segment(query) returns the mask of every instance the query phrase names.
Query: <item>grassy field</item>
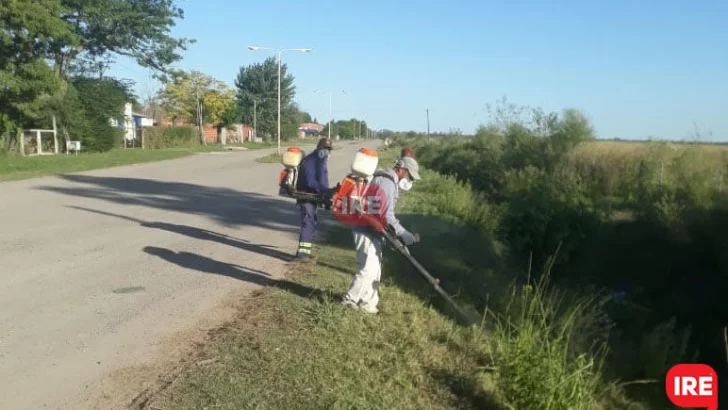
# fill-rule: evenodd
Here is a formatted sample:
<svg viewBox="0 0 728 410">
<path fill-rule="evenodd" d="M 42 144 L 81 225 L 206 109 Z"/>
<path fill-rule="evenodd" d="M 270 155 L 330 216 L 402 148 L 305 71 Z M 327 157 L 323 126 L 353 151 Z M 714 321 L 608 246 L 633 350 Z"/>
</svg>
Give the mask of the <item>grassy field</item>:
<svg viewBox="0 0 728 410">
<path fill-rule="evenodd" d="M 376 409 L 387 408 L 410 409 L 498 408 L 483 389 L 489 384 L 486 364 L 476 357 L 486 358 L 481 332 L 464 329 L 416 295 L 410 294 L 390 276 L 383 285 L 380 316 L 368 316 L 342 308 L 337 301 L 348 286 L 356 262 L 349 230 L 339 226 L 328 233 L 325 242 L 315 246 L 318 261 L 311 265 L 299 265 L 290 272 L 288 285 L 266 290 L 250 301 L 236 324 L 214 344 L 207 347 L 202 356 L 219 358 L 217 365 L 203 370 L 192 368 L 170 389 L 149 402 L 149 407 L 184 409 L 214 408 L 227 409 L 274 409 L 285 408 L 308 409 Z M 393 254 L 388 254 L 387 276 L 403 267 Z"/>
<path fill-rule="evenodd" d="M 706 176 L 726 168 L 722 147 L 601 142 L 583 143 L 558 160 L 550 173 L 537 169 L 543 150 L 538 139 L 501 150 L 484 140 L 413 144 L 421 163 L 427 166 L 412 191 L 402 195 L 397 212 L 405 226 L 423 237 L 410 251 L 464 307 L 481 315 L 484 321 L 475 329 L 459 325 L 453 312 L 412 267 L 391 251 L 386 251 L 379 316 L 370 316 L 343 309 L 337 302 L 347 287 L 356 265 L 350 231 L 338 223 L 315 247 L 316 263 L 292 268 L 288 278 L 245 301 L 237 321 L 222 331 L 215 331 L 216 342 L 203 347 L 198 357 L 217 359 L 211 366 L 190 366 L 173 384 L 150 400 L 147 408 L 201 409 L 356 408 L 638 410 L 669 407 L 664 392 L 664 373 L 675 363 L 696 361 L 696 349 L 702 354 L 699 360 L 717 365 L 722 358 L 721 325 L 704 312 L 719 306 L 726 287 L 719 262 L 725 257 L 724 231 L 728 218 L 714 210 L 721 203 L 720 186 Z M 616 196 L 633 216 L 629 221 L 618 220 L 606 200 Z M 380 150 L 381 163 L 390 163 L 401 147 Z M 516 156 L 507 149 L 521 150 Z"/>
<path fill-rule="evenodd" d="M 0 181 L 16 180 L 64 173 L 85 171 L 116 166 L 158 161 L 179 158 L 197 153 L 204 152 L 220 151 L 244 148 L 250 150 L 256 150 L 274 148 L 276 144 L 266 143 L 247 143 L 243 145 L 230 145 L 212 144 L 187 148 L 135 149 L 126 149 L 120 148 L 101 153 L 84 153 L 76 155 L 57 155 L 25 157 L 14 155 L 0 156 Z"/>
<path fill-rule="evenodd" d="M 478 334 L 459 332 L 453 323 L 426 306 L 417 298 L 388 283 L 384 286 L 385 308 L 378 318 L 343 309 L 337 302 L 339 294 L 346 290 L 355 261 L 350 250 L 325 246 L 318 249 L 319 265 L 298 269 L 286 289 L 269 289 L 250 300 L 245 313 L 217 343 L 207 347 L 201 357 L 217 358 L 217 364 L 203 369 L 192 368 L 169 389 L 151 400 L 147 408 L 199 409 L 206 408 L 235 409 L 466 409 L 487 408 L 488 398 L 478 396 L 479 384 L 468 386 L 472 374 L 480 374 L 478 363 L 470 356 L 478 352 L 456 351 L 454 346 L 469 349 L 469 344 L 478 345 Z M 472 394 L 452 392 L 462 383 L 461 388 L 477 390 Z"/>
<path fill-rule="evenodd" d="M 115 166 L 180 158 L 191 154 L 196 151 L 185 149 L 167 149 L 159 150 L 116 149 L 103 153 L 90 153 L 75 155 L 61 155 L 34 157 L 8 156 L 0 157 L 0 181 L 16 180 L 64 173 L 85 171 Z"/>
<path fill-rule="evenodd" d="M 472 312 L 483 312 L 486 305 L 491 312 L 476 329 L 458 324 L 455 314 L 416 272 L 393 251 L 386 251 L 379 316 L 371 316 L 345 309 L 337 303 L 349 285 L 356 263 L 350 231 L 338 223 L 315 248 L 316 263 L 294 267 L 287 279 L 244 302 L 238 320 L 221 332 L 216 331 L 216 342 L 203 348 L 198 357 L 215 358 L 217 363 L 205 367 L 191 366 L 171 386 L 148 401 L 146 408 L 215 409 L 380 409 L 385 408 L 408 409 L 644 409 L 626 399 L 616 383 L 602 378 L 600 367 L 605 355 L 591 352 L 590 345 L 600 339 L 586 327 L 599 313 L 590 299 L 561 299 L 544 286 L 521 286 L 512 281 L 516 276 L 504 262 L 504 248 L 473 224 L 488 218 L 488 208 L 471 209 L 478 196 L 467 186 L 425 168 L 422 181 L 402 197 L 397 211 L 406 227 L 424 236 L 412 252 L 441 282 L 444 288 Z M 380 150 L 382 163 L 391 163 L 399 149 Z"/>
</svg>

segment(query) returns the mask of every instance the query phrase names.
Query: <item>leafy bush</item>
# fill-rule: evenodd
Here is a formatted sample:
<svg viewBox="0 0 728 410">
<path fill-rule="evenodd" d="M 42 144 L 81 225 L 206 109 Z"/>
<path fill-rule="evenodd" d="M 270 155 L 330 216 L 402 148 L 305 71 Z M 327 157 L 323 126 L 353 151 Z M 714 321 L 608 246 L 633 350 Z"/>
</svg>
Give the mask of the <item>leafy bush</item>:
<svg viewBox="0 0 728 410">
<path fill-rule="evenodd" d="M 103 152 L 122 145 L 124 131 L 110 126 L 109 119 L 118 119 L 122 116 L 124 105 L 132 98 L 129 85 L 115 79 L 96 79 L 84 77 L 77 77 L 73 79 L 71 91 L 76 89 L 76 96 L 70 95 L 70 104 L 77 104 L 76 112 L 67 116 L 68 121 L 73 114 L 79 117 L 77 123 L 69 128 L 69 132 L 75 134 L 81 141 L 85 151 L 92 151 Z"/>
<path fill-rule="evenodd" d="M 186 127 L 151 127 L 144 129 L 143 134 L 145 147 L 150 149 L 173 148 L 184 148 L 199 146 L 199 141 L 194 128 Z"/>
<path fill-rule="evenodd" d="M 425 169 L 421 172 L 423 180 L 417 182 L 417 191 L 418 195 L 415 199 L 411 195 L 403 196 L 403 202 L 412 205 L 408 208 L 413 212 L 422 215 L 439 215 L 471 226 L 489 233 L 495 233 L 498 228 L 502 210 L 488 202 L 484 195 L 472 189 L 467 182 L 458 182 L 453 176 L 444 176 Z"/>
<path fill-rule="evenodd" d="M 420 164 L 448 177 L 429 176 L 418 184 L 433 196 L 411 206 L 419 213 L 448 213 L 453 220 L 470 221 L 510 245 L 512 253 L 523 259 L 530 253 L 538 263 L 555 263 L 553 277 L 558 288 L 583 294 L 588 286 L 622 294 L 621 299 L 610 302 L 606 310 L 615 324 L 609 334 L 609 353 L 571 347 L 571 362 L 561 360 L 567 350 L 558 337 L 546 338 L 557 329 L 568 333 L 562 325 L 546 325 L 538 319 L 554 302 L 553 292 L 533 294 L 514 293 L 512 306 L 499 310 L 504 314 L 495 338 L 504 364 L 501 380 L 511 401 L 526 407 L 547 397 L 562 385 L 548 383 L 578 372 L 577 359 L 581 353 L 584 364 L 605 362 L 600 374 L 596 369 L 582 386 L 570 385 L 575 391 L 590 392 L 600 376 L 603 389 L 620 390 L 606 381 L 610 379 L 648 379 L 651 383 L 629 385 L 631 396 L 664 401 L 660 385 L 655 383 L 671 365 L 690 358 L 716 364 L 724 361 L 718 334 L 723 325 L 713 315 L 728 287 L 728 265 L 722 233 L 727 225 L 723 176 L 728 170 L 728 151 L 721 147 L 659 143 L 594 142 L 590 125 L 580 113 L 568 110 L 561 116 L 534 113 L 528 121 L 501 114 L 501 121 L 480 128 L 474 137 L 429 138 L 400 135 L 397 143 L 413 146 Z M 572 326 L 571 335 L 585 333 L 585 326 L 603 330 L 596 335 L 603 339 L 610 324 L 588 319 L 589 313 Z M 538 315 L 525 315 L 514 304 L 542 306 Z M 488 217 L 472 217 L 472 199 L 476 197 Z M 598 395 L 583 393 L 585 408 L 597 402 Z M 560 313 L 551 315 L 556 324 L 569 315 L 568 305 Z M 516 320 L 529 324 L 517 329 L 504 323 Z M 559 375 L 545 382 L 550 388 L 535 386 L 551 374 Z M 519 390 L 511 386 L 519 380 L 530 387 Z M 561 250 L 553 261 L 548 257 L 558 246 Z M 483 289 L 469 282 L 465 289 Z M 538 371 L 529 370 L 538 363 L 544 364 Z M 581 298 L 574 306 L 584 306 Z"/>
<path fill-rule="evenodd" d="M 551 172 L 531 166 L 522 169 L 509 171 L 507 175 L 506 193 L 508 198 L 508 209 L 501 228 L 505 238 L 520 252 L 533 252 L 538 262 L 543 261 L 561 242 L 562 248 L 558 262 L 567 262 L 570 256 L 583 242 L 587 235 L 597 229 L 599 224 L 599 216 L 594 212 L 585 185 L 578 174 L 563 165 Z"/>
</svg>

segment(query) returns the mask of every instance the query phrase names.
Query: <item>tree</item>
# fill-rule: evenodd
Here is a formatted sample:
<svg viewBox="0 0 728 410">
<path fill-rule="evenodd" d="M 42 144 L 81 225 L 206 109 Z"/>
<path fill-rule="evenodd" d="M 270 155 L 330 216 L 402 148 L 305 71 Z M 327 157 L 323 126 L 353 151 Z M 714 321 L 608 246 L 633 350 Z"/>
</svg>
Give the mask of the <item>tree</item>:
<svg viewBox="0 0 728 410">
<path fill-rule="evenodd" d="M 37 124 L 42 121 L 51 99 L 57 98 L 56 94 L 63 91 L 61 82 L 57 81 L 48 65 L 42 57 L 47 55 L 53 41 L 73 42 L 74 35 L 58 18 L 62 10 L 60 0 L 15 0 L 13 1 L 0 1 L 0 114 L 0 133 L 7 132 L 14 135 L 17 129 Z"/>
<path fill-rule="evenodd" d="M 224 83 L 196 70 L 188 72 L 177 72 L 171 80 L 166 83 L 160 94 L 160 98 L 162 106 L 166 112 L 172 119 L 173 123 L 180 119 L 199 125 L 198 112 L 198 104 L 202 107 L 202 123 L 210 123 L 216 126 L 222 125 L 223 119 L 235 105 L 235 92 Z"/>
<path fill-rule="evenodd" d="M 189 39 L 175 39 L 168 34 L 170 28 L 175 24 L 174 20 L 184 18 L 183 10 L 175 6 L 172 0 L 14 0 L 0 2 L 0 41 L 3 45 L 0 55 L 0 70 L 8 64 L 8 58 L 20 63 L 38 59 L 45 59 L 53 62 L 56 74 L 66 77 L 73 61 L 84 53 L 92 60 L 114 54 L 132 57 L 141 65 L 163 73 L 168 71 L 167 67 L 182 58 L 178 52 L 194 41 Z"/>
<path fill-rule="evenodd" d="M 299 128 L 302 123 L 311 123 L 311 115 L 307 112 L 300 110 L 299 106 L 294 102 L 286 107 L 285 111 L 282 111 L 282 120 L 281 129 L 282 127 L 281 136 L 282 140 L 288 140 L 296 136 Z"/>
<path fill-rule="evenodd" d="M 257 114 L 257 126 L 259 134 L 271 136 L 275 135 L 277 128 L 278 74 L 278 67 L 276 58 L 270 57 L 261 63 L 255 63 L 245 67 L 241 67 L 235 81 L 235 85 L 237 89 L 236 99 L 242 113 L 242 118 L 245 123 L 253 124 L 254 106 Z M 295 95 L 294 77 L 287 72 L 287 66 L 282 63 L 281 70 L 281 124 L 283 133 L 284 116 L 291 115 L 297 111 L 289 107 Z M 282 134 L 282 138 L 287 137 Z"/>
<path fill-rule="evenodd" d="M 353 139 L 357 136 L 366 137 L 368 128 L 365 121 L 354 118 L 348 120 L 332 121 L 332 131 L 331 133 L 332 137 L 337 135 L 342 139 Z M 322 133 L 323 134 L 328 135 L 328 122 L 324 127 Z"/>
<path fill-rule="evenodd" d="M 61 13 L 57 14 L 65 25 L 74 35 L 73 39 L 53 40 L 51 49 L 52 59 L 59 74 L 66 73 L 71 62 L 82 53 L 86 53 L 92 58 L 101 57 L 109 53 L 127 56 L 136 59 L 138 64 L 164 74 L 168 72 L 168 66 L 182 58 L 178 50 L 185 50 L 188 44 L 195 43 L 190 39 L 175 39 L 168 34 L 176 19 L 184 19 L 184 11 L 180 8 L 176 7 L 173 0 L 60 0 L 62 8 Z"/>
<path fill-rule="evenodd" d="M 126 103 L 132 103 L 132 105 L 138 105 L 130 82 L 111 78 L 100 79 L 96 78 L 77 76 L 72 79 L 73 88 L 77 91 L 78 103 L 81 113 L 76 115 L 76 122 L 80 118 L 85 123 L 76 125 L 71 131 L 77 133 L 75 137 L 81 140 L 83 145 L 87 150 L 100 151 L 105 151 L 119 145 L 123 136 L 123 131 L 111 127 L 108 120 L 112 118 L 119 120 L 123 118 L 123 108 Z M 68 121 L 75 121 L 71 117 Z"/>
<path fill-rule="evenodd" d="M 216 126 L 224 125 L 223 120 L 227 113 L 229 119 L 230 110 L 234 108 L 236 104 L 235 99 L 235 91 L 229 88 L 225 83 L 216 80 L 212 80 L 208 87 L 202 91 L 203 118 L 208 122 Z"/>
<path fill-rule="evenodd" d="M 183 73 L 177 73 L 165 83 L 163 88 L 158 92 L 158 99 L 161 106 L 174 126 L 180 120 L 193 121 L 194 116 L 190 117 L 190 112 L 196 112 L 192 105 L 196 103 L 190 97 L 189 83 L 186 83 L 188 77 Z"/>
<path fill-rule="evenodd" d="M 221 126 L 230 127 L 231 125 L 241 122 L 242 114 L 238 105 L 233 101 L 233 102 L 222 115 L 220 123 Z"/>
<path fill-rule="evenodd" d="M 63 12 L 64 8 L 61 0 L 13 0 L 0 2 L 0 53 L 0 70 L 9 71 L 13 66 L 17 67 L 50 56 L 52 52 L 52 48 L 58 44 L 74 45 L 78 42 L 78 38 L 69 25 L 65 24 L 59 17 Z"/>
<path fill-rule="evenodd" d="M 86 77 L 90 72 L 102 80 L 112 54 L 129 56 L 136 59 L 139 64 L 156 70 L 155 78 L 163 78 L 169 71 L 168 66 L 181 58 L 178 51 L 194 40 L 172 38 L 168 33 L 175 19 L 183 18 L 183 12 L 170 0 L 0 0 L 0 114 L 0 132 L 14 133 L 14 129 L 37 125 L 47 127 L 52 114 L 69 121 L 58 126 L 69 128 L 74 120 L 84 121 L 85 111 L 94 118 L 94 104 L 82 104 L 71 80 L 79 75 Z M 104 97 L 92 94 L 92 98 Z"/>
</svg>

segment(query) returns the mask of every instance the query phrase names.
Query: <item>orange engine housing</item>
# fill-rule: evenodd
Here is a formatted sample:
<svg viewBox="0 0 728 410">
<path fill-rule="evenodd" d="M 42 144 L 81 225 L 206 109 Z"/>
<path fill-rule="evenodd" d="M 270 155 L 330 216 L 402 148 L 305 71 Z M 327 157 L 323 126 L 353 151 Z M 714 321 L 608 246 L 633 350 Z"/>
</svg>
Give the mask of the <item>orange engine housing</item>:
<svg viewBox="0 0 728 410">
<path fill-rule="evenodd" d="M 279 186 L 283 186 L 285 181 L 286 181 L 288 174 L 289 171 L 286 169 L 282 169 L 284 170 L 281 170 L 279 178 Z"/>
<path fill-rule="evenodd" d="M 344 178 L 339 187 L 332 197 L 332 205 L 331 210 L 335 213 L 341 213 L 343 204 L 343 198 L 350 196 L 352 192 L 356 186 L 356 181 L 352 177 L 348 176 Z"/>
<path fill-rule="evenodd" d="M 344 198 L 355 196 L 363 196 L 368 189 L 372 189 L 371 185 L 357 181 L 358 177 L 349 175 L 344 178 L 336 192 L 332 196 L 332 200 L 331 211 L 335 214 L 341 215 L 343 212 Z M 371 227 L 377 232 L 381 232 L 385 227 L 381 220 L 374 216 L 369 214 L 356 213 L 356 216 L 352 217 L 350 213 L 347 218 L 349 221 L 358 225 L 367 225 Z"/>
</svg>

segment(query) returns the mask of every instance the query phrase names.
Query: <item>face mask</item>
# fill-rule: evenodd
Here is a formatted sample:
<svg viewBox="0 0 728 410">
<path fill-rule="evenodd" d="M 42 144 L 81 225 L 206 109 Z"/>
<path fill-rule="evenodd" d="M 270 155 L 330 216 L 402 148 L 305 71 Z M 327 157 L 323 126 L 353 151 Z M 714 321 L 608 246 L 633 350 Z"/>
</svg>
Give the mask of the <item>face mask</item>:
<svg viewBox="0 0 728 410">
<path fill-rule="evenodd" d="M 412 188 L 413 182 L 407 179 L 400 179 L 398 184 L 400 189 L 405 190 L 403 191 L 408 191 Z"/>
<path fill-rule="evenodd" d="M 323 149 L 318 151 L 318 155 L 320 159 L 325 159 L 328 155 L 328 150 Z"/>
</svg>

